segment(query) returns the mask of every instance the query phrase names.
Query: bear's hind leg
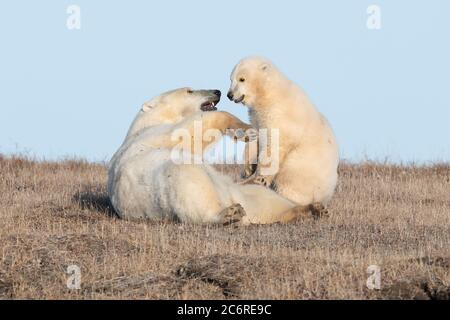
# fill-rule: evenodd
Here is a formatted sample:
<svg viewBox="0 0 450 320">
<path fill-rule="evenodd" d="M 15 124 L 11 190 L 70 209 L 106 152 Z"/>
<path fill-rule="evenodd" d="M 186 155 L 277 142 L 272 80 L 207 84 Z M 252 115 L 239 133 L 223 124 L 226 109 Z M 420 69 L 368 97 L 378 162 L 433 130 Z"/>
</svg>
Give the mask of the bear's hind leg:
<svg viewBox="0 0 450 320">
<path fill-rule="evenodd" d="M 316 220 L 321 218 L 328 217 L 328 210 L 320 203 L 314 203 L 306 206 L 300 205 L 296 206 L 288 210 L 282 214 L 282 218 L 280 222 L 285 223 L 291 222 L 297 220 L 305 220 L 312 219 Z"/>
</svg>

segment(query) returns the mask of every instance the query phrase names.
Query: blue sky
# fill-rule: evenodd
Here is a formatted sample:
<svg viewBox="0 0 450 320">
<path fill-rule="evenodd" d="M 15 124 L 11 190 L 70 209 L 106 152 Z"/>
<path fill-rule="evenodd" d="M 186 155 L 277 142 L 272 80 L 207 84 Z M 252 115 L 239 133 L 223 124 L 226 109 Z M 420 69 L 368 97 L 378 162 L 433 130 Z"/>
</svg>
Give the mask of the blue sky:
<svg viewBox="0 0 450 320">
<path fill-rule="evenodd" d="M 94 160 L 107 160 L 120 145 L 131 121 L 144 101 L 164 91 L 183 86 L 198 88 L 216 88 L 226 92 L 229 86 L 229 75 L 234 65 L 243 57 L 255 54 L 268 57 L 293 80 L 303 87 L 319 109 L 330 121 L 339 140 L 342 157 L 354 161 L 366 158 L 396 161 L 450 161 L 450 18 L 450 1 L 442 0 L 418 1 L 410 0 L 274 1 L 238 0 L 216 1 L 103 1 L 71 0 L 35 1 L 5 0 L 0 3 L 0 153 L 25 152 L 42 158 L 57 159 L 66 156 L 76 156 Z M 81 7 L 81 30 L 68 30 L 66 26 L 67 8 L 71 3 Z M 381 30 L 368 30 L 366 8 L 373 3 L 381 8 Z M 233 104 L 224 98 L 219 107 L 246 120 L 248 114 L 243 106 Z"/>
</svg>

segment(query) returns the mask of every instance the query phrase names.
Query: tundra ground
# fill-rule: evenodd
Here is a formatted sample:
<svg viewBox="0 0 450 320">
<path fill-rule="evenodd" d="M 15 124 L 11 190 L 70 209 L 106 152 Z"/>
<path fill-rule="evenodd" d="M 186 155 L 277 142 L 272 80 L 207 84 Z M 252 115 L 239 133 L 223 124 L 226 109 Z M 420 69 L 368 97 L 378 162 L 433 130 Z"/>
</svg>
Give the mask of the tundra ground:
<svg viewBox="0 0 450 320">
<path fill-rule="evenodd" d="M 212 226 L 197 226 L 166 222 L 124 221 L 117 218 L 110 206 L 106 193 L 106 169 L 104 165 L 72 160 L 53 162 L 34 161 L 19 157 L 0 157 L 0 299 L 67 299 L 345 299 L 450 299 L 450 166 L 441 164 L 424 167 L 369 163 L 340 165 L 340 179 L 336 195 L 329 208 L 330 218 L 285 225 L 255 226 L 235 229 Z M 369 265 L 378 265 L 381 271 L 381 290 L 369 290 L 366 286 Z M 66 268 L 76 264 L 81 271 L 81 289 L 68 289 Z M 239 169 L 233 165 L 217 169 L 237 178 Z"/>
</svg>

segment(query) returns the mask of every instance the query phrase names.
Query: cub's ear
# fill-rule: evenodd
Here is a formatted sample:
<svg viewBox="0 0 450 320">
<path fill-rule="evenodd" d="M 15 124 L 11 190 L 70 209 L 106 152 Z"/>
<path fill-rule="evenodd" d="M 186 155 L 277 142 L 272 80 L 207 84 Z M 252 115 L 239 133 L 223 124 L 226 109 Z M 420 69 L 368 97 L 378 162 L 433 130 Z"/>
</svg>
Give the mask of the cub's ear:
<svg viewBox="0 0 450 320">
<path fill-rule="evenodd" d="M 262 65 L 261 63 L 260 69 L 263 71 L 267 71 L 269 68 L 270 67 L 269 64 L 265 63 L 263 63 Z"/>
<path fill-rule="evenodd" d="M 148 112 L 152 110 L 153 108 L 153 106 L 148 102 L 147 102 L 143 104 L 141 110 L 144 112 Z"/>
</svg>

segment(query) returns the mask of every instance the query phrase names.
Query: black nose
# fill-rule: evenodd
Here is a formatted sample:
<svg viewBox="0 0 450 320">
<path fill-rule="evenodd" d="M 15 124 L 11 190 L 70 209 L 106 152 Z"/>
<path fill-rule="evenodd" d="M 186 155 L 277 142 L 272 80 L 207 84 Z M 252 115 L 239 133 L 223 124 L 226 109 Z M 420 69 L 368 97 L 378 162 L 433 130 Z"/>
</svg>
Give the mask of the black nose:
<svg viewBox="0 0 450 320">
<path fill-rule="evenodd" d="M 228 100 L 233 100 L 233 95 L 231 91 L 230 90 L 227 94 L 227 97 L 230 99 Z"/>
<path fill-rule="evenodd" d="M 221 91 L 219 90 L 213 90 L 213 93 L 220 98 L 221 96 Z"/>
</svg>

